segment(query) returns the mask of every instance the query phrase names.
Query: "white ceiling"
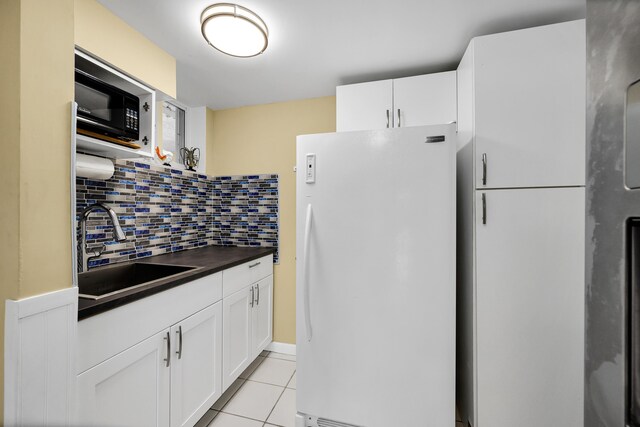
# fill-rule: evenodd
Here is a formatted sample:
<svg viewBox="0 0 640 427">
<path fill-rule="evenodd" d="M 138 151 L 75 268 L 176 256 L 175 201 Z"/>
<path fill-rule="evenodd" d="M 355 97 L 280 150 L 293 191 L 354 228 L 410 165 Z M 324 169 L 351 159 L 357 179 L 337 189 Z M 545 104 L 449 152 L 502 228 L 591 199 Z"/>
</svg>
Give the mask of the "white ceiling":
<svg viewBox="0 0 640 427">
<path fill-rule="evenodd" d="M 178 100 L 190 106 L 206 106 L 217 109 L 333 95 L 336 85 L 444 71 L 455 69 L 470 39 L 476 36 L 581 18 L 585 16 L 586 0 L 250 0 L 236 0 L 240 4 L 259 14 L 268 25 L 270 34 L 269 47 L 262 55 L 252 58 L 236 58 L 227 56 L 208 46 L 200 34 L 199 15 L 205 7 L 217 2 L 213 0 L 98 0 L 105 6 L 177 59 L 177 86 Z"/>
</svg>

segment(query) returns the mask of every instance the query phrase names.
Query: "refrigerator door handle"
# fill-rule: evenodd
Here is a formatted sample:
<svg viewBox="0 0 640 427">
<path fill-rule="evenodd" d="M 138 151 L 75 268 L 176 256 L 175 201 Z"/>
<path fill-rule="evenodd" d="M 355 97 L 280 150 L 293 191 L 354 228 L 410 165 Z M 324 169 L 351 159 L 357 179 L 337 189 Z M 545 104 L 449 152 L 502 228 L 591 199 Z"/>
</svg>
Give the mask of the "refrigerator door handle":
<svg viewBox="0 0 640 427">
<path fill-rule="evenodd" d="M 309 260 L 308 262 L 310 247 L 310 237 L 312 221 L 312 207 L 310 203 L 307 207 L 304 238 L 303 261 L 303 269 L 302 273 L 303 277 L 303 297 L 304 317 L 307 341 L 311 342 L 312 334 L 310 312 L 309 289 L 309 281 L 308 274 Z"/>
</svg>

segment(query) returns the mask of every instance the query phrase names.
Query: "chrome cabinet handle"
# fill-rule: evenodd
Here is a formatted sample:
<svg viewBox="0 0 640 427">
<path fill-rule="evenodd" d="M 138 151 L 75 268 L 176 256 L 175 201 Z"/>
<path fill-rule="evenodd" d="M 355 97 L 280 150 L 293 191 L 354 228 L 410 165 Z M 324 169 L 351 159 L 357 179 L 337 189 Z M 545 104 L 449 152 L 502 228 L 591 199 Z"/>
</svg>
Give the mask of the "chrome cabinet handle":
<svg viewBox="0 0 640 427">
<path fill-rule="evenodd" d="M 259 300 L 260 294 L 259 289 L 259 285 L 256 285 L 257 298 L 256 305 L 259 305 Z"/>
<path fill-rule="evenodd" d="M 400 109 L 397 109 L 398 121 L 398 126 L 396 127 L 401 127 L 401 113 Z"/>
<path fill-rule="evenodd" d="M 170 334 L 171 333 L 167 332 L 165 337 L 164 338 L 167 342 L 167 357 L 164 359 L 163 359 L 166 363 L 166 367 L 169 367 L 170 365 L 171 354 L 170 351 L 171 343 L 170 338 Z"/>
<path fill-rule="evenodd" d="M 253 268 L 261 264 L 261 262 L 257 262 L 248 266 L 249 268 Z"/>
<path fill-rule="evenodd" d="M 178 359 L 181 359 L 182 351 L 182 346 L 183 342 L 182 335 L 182 328 L 180 325 L 179 328 L 176 332 L 178 334 L 179 342 L 178 347 L 178 351 L 176 351 L 177 356 L 178 354 Z"/>
<path fill-rule="evenodd" d="M 390 111 L 388 108 L 386 111 L 386 117 L 387 121 L 386 124 L 386 128 L 389 128 L 390 126 Z"/>
<path fill-rule="evenodd" d="M 251 307 L 254 307 L 254 288 L 252 285 L 251 290 Z"/>
<path fill-rule="evenodd" d="M 487 221 L 486 202 L 486 193 L 483 193 L 482 196 L 482 224 L 485 225 L 486 225 Z"/>
<path fill-rule="evenodd" d="M 483 153 L 482 156 L 482 185 L 485 186 L 487 185 L 487 157 L 486 153 Z"/>
</svg>

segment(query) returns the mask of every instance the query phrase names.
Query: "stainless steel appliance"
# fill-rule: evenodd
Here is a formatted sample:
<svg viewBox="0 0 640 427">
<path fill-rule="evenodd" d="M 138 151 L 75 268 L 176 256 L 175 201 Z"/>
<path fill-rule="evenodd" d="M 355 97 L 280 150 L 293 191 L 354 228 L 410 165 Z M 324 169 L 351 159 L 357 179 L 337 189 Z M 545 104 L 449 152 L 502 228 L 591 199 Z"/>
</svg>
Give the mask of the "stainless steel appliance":
<svg viewBox="0 0 640 427">
<path fill-rule="evenodd" d="M 640 78 L 640 2 L 628 0 L 603 1 L 599 0 L 587 0 L 587 151 L 586 250 L 585 427 L 609 427 L 640 426 L 640 397 L 638 390 L 640 371 L 638 297 L 640 259 L 638 249 L 638 220 L 640 216 L 640 177 L 637 173 L 640 163 L 639 139 L 635 127 L 638 117 L 634 116 L 635 84 Z"/>
</svg>

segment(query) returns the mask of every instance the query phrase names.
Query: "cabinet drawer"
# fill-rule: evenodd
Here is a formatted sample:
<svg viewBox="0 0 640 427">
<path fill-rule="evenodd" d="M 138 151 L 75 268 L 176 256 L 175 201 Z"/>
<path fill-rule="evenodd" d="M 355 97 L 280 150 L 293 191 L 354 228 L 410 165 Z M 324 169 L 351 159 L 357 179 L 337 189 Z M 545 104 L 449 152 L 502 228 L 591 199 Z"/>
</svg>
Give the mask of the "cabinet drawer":
<svg viewBox="0 0 640 427">
<path fill-rule="evenodd" d="M 273 255 L 269 255 L 264 257 L 242 264 L 227 270 L 223 271 L 223 296 L 225 297 L 230 295 L 237 291 L 270 275 L 273 271 Z"/>
</svg>

